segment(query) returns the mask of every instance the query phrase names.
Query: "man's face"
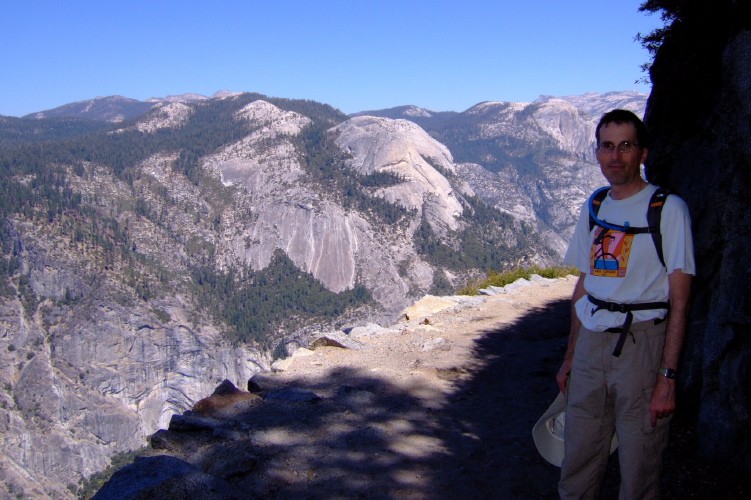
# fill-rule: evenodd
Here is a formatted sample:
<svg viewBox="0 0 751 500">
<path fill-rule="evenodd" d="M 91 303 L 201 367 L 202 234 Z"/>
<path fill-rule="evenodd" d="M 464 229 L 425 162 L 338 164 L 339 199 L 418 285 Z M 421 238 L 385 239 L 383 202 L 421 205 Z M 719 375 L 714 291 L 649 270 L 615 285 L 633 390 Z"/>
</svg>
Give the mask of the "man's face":
<svg viewBox="0 0 751 500">
<path fill-rule="evenodd" d="M 599 134 L 599 145 L 614 145 L 612 152 L 608 153 L 598 149 L 597 158 L 602 173 L 611 186 L 627 187 L 641 182 L 640 166 L 647 158 L 647 148 L 635 147 L 628 153 L 621 153 L 618 146 L 626 143 L 632 145 L 638 144 L 637 140 L 636 127 L 631 123 L 610 123 L 601 127 Z"/>
</svg>

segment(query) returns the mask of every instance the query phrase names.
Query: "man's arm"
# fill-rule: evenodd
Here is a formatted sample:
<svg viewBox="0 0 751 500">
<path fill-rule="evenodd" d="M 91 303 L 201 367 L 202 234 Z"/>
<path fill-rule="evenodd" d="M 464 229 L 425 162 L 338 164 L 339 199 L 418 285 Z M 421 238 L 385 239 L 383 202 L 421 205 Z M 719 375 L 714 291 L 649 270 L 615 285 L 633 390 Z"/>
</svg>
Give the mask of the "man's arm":
<svg viewBox="0 0 751 500">
<path fill-rule="evenodd" d="M 667 322 L 665 342 L 660 368 L 666 368 L 677 369 L 681 351 L 684 343 L 688 319 L 691 291 L 691 285 L 692 275 L 684 273 L 680 270 L 675 270 L 668 276 L 669 282 L 669 293 L 670 309 Z M 650 418 L 652 427 L 656 426 L 657 419 L 667 417 L 673 413 L 676 407 L 675 388 L 675 381 L 658 374 L 657 379 L 652 395 L 650 407 Z"/>
<path fill-rule="evenodd" d="M 576 313 L 575 305 L 578 300 L 586 294 L 584 286 L 585 273 L 581 273 L 572 295 L 571 304 L 571 324 L 567 350 L 565 356 L 563 363 L 556 377 L 561 392 L 565 394 L 568 380 L 571 369 L 577 339 L 581 323 Z"/>
</svg>

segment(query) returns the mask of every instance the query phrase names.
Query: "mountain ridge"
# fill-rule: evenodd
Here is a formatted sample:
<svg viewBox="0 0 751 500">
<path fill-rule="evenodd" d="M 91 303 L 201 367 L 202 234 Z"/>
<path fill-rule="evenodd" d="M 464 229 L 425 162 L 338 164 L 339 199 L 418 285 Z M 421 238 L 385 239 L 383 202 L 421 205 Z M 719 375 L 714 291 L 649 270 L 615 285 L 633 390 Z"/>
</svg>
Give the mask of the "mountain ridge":
<svg viewBox="0 0 751 500">
<path fill-rule="evenodd" d="M 142 115 L 150 110 L 153 105 L 161 103 L 192 102 L 236 96 L 242 93 L 221 89 L 210 96 L 192 93 L 154 97 L 141 101 L 119 95 L 89 99 L 61 105 L 51 109 L 28 113 L 20 118 L 35 119 L 55 117 L 83 118 L 117 122 Z M 555 99 L 569 102 L 598 118 L 600 114 L 618 107 L 631 110 L 643 117 L 647 95 L 632 89 L 632 91 L 611 91 L 603 94 L 591 92 L 576 96 L 563 96 L 541 95 L 531 104 L 548 102 Z M 448 110 L 439 111 L 412 105 L 405 105 L 388 108 L 355 112 L 348 116 L 381 116 L 390 118 L 411 116 L 416 117 L 432 117 L 437 115 L 461 113 L 485 103 L 510 101 L 483 101 L 463 111 Z M 125 108 L 118 113 L 109 108 L 116 108 L 119 106 Z"/>
<path fill-rule="evenodd" d="M 226 98 L 240 94 L 226 90 L 220 90 L 209 97 L 193 93 L 188 93 L 163 97 L 152 97 L 143 101 L 118 95 L 93 98 L 66 104 L 47 110 L 30 113 L 21 117 L 25 119 L 62 118 L 83 118 L 96 121 L 103 121 L 117 123 L 141 116 L 150 111 L 155 105 L 175 103 L 187 103 L 201 101 L 214 98 Z"/>
</svg>

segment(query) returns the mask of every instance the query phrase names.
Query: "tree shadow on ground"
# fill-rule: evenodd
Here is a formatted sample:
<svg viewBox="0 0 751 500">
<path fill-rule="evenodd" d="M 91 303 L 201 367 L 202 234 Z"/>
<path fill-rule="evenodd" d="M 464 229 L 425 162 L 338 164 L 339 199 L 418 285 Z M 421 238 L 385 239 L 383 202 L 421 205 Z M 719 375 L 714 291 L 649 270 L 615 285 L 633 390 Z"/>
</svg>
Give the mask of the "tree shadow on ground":
<svg viewBox="0 0 751 500">
<path fill-rule="evenodd" d="M 265 400 L 231 415 L 217 413 L 210 417 L 189 412 L 172 420 L 169 430 L 159 432 L 152 437 L 155 455 L 167 454 L 198 467 L 201 471 L 229 483 L 237 492 L 236 496 L 215 497 L 201 490 L 202 498 L 273 498 L 296 499 L 371 498 L 378 499 L 427 498 L 435 456 L 445 454 L 439 410 L 445 402 L 439 390 L 416 379 L 392 384 L 364 369 L 338 368 L 328 372 L 318 380 L 276 380 L 272 377 L 261 379 Z"/>
<path fill-rule="evenodd" d="M 558 394 L 555 377 L 565 351 L 570 322 L 570 304 L 568 300 L 560 300 L 532 310 L 514 322 L 485 331 L 476 344 L 474 355 L 478 365 L 467 380 L 459 383 L 444 411 L 443 419 L 459 423 L 466 433 L 476 436 L 477 441 L 475 449 L 466 450 L 452 442 L 450 456 L 437 459 L 453 461 L 456 471 L 451 478 L 436 478 L 430 498 L 477 498 L 518 499 L 556 498 L 559 469 L 549 464 L 537 453 L 532 437 L 532 427 Z M 444 470 L 443 466 L 437 464 L 437 469 Z"/>
<path fill-rule="evenodd" d="M 517 320 L 483 332 L 474 348 L 472 366 L 441 370 L 439 376 L 453 381 L 455 389 L 448 397 L 419 383 L 392 385 L 373 375 L 349 368 L 330 371 L 320 383 L 306 381 L 305 389 L 320 394 L 330 389 L 332 379 L 342 384 L 337 397 L 325 397 L 311 405 L 265 405 L 243 415 L 243 420 L 254 427 L 252 442 L 257 453 L 265 454 L 258 473 L 237 483 L 244 491 L 263 491 L 281 498 L 346 498 L 507 499 L 556 498 L 559 469 L 545 462 L 537 452 L 532 439 L 532 427 L 556 396 L 555 374 L 565 351 L 570 321 L 568 300 L 560 300 L 530 311 Z M 317 443 L 307 442 L 309 433 L 318 437 Z"/>
</svg>

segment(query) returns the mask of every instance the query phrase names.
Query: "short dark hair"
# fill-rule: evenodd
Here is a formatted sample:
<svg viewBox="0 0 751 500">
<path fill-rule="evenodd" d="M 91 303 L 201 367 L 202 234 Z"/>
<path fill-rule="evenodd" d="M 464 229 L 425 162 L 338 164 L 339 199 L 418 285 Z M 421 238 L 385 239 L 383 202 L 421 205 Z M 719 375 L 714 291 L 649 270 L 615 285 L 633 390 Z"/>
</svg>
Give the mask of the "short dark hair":
<svg viewBox="0 0 751 500">
<path fill-rule="evenodd" d="M 649 134 L 646 126 L 638 116 L 629 110 L 617 109 L 604 114 L 597 126 L 595 135 L 597 144 L 599 147 L 599 133 L 601 128 L 611 123 L 621 124 L 628 123 L 632 123 L 636 129 L 637 140 L 640 146 L 644 148 L 649 148 Z"/>
</svg>

